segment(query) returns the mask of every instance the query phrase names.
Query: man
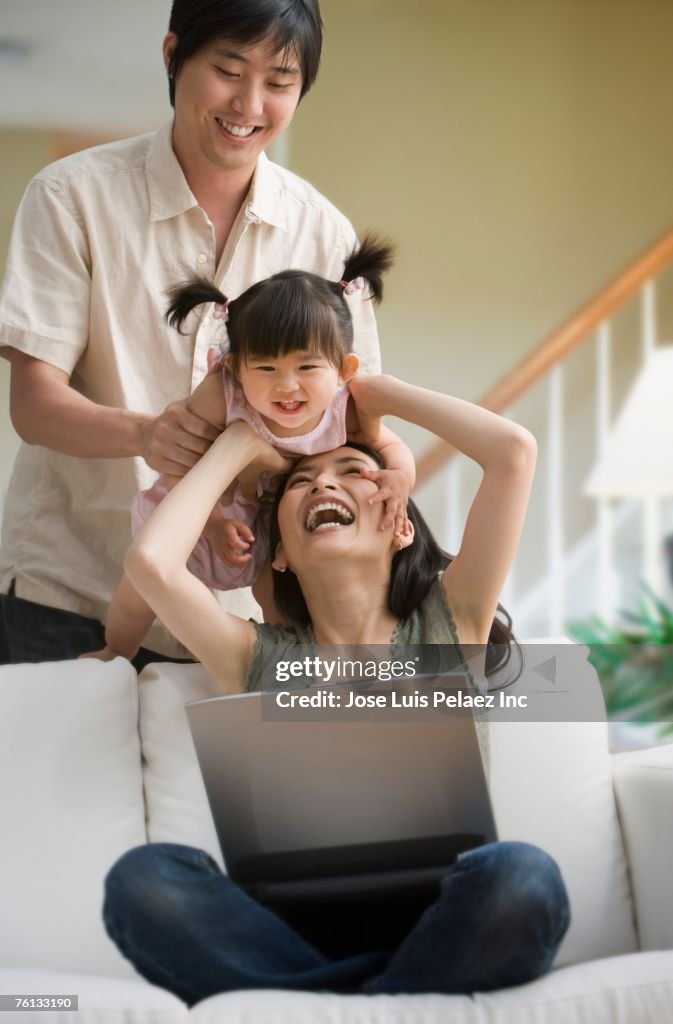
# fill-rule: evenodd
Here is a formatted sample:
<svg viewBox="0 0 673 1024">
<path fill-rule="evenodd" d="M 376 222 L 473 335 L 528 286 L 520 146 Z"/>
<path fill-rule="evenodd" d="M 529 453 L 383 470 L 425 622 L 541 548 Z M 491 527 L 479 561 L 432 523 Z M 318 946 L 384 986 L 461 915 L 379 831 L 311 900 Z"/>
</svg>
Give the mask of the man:
<svg viewBox="0 0 673 1024">
<path fill-rule="evenodd" d="M 7 496 L 0 554 L 0 663 L 67 658 L 102 647 L 104 609 L 119 579 L 129 538 L 131 497 L 160 471 L 184 475 L 215 439 L 213 427 L 186 411 L 184 399 L 207 372 L 208 350 L 222 341 L 222 321 L 208 314 L 192 335 L 182 336 L 165 325 L 166 289 L 196 272 L 214 280 L 232 298 L 257 280 L 294 265 L 335 279 L 356 238 L 349 222 L 309 185 L 266 159 L 264 149 L 289 125 L 299 101 L 315 81 L 320 59 L 322 30 L 318 0 L 174 0 L 163 49 L 175 119 L 158 132 L 86 151 L 47 167 L 30 184 L 17 214 L 0 302 L 0 353 L 11 360 L 11 417 L 22 441 Z M 356 345 L 365 373 L 379 370 L 378 342 L 371 308 L 357 299 L 353 303 Z M 190 656 L 156 623 L 135 666 L 161 655 L 172 658 Z M 222 597 L 232 611 L 242 612 L 247 591 Z"/>
</svg>

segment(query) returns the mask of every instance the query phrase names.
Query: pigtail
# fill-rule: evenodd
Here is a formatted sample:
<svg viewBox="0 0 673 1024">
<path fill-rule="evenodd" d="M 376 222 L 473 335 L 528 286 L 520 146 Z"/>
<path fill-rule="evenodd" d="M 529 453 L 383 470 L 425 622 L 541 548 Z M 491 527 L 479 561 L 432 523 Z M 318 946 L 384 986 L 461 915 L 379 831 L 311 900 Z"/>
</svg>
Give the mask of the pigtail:
<svg viewBox="0 0 673 1024">
<path fill-rule="evenodd" d="M 392 267 L 395 248 L 391 243 L 369 232 L 364 237 L 360 245 L 356 247 L 347 259 L 344 266 L 342 276 L 343 282 L 351 282 L 359 278 L 363 278 L 369 287 L 371 297 L 376 304 L 381 301 L 383 294 L 383 275 Z"/>
<path fill-rule="evenodd" d="M 174 287 L 166 291 L 170 301 L 165 317 L 170 326 L 175 328 L 179 331 L 188 315 L 196 306 L 211 302 L 226 305 L 227 299 L 211 282 L 203 278 L 196 277 L 188 281 Z"/>
</svg>

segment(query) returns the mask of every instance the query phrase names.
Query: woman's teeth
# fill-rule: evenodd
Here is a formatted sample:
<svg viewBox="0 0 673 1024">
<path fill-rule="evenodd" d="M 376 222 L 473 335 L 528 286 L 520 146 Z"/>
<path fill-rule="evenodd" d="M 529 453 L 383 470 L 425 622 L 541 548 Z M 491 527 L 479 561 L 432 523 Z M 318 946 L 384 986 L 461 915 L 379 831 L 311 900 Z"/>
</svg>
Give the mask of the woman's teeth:
<svg viewBox="0 0 673 1024">
<path fill-rule="evenodd" d="M 227 130 L 231 134 L 238 137 L 247 137 L 255 130 L 255 126 L 250 126 L 244 127 L 231 124 L 219 118 L 215 118 L 218 124 Z"/>
<path fill-rule="evenodd" d="M 348 525 L 354 521 L 353 513 L 343 505 L 335 502 L 327 502 L 312 506 L 305 520 L 305 528 L 311 533 L 329 527 Z"/>
</svg>

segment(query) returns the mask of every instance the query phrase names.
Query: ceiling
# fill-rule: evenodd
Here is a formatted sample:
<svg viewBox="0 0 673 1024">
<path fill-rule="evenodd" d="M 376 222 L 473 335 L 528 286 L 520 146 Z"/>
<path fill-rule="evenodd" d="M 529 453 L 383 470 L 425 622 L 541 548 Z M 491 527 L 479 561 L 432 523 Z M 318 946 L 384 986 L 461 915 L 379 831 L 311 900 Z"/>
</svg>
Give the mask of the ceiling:
<svg viewBox="0 0 673 1024">
<path fill-rule="evenodd" d="M 0 126 L 49 128 L 105 134 L 147 130 L 165 121 L 169 112 L 166 81 L 161 56 L 161 44 L 169 18 L 171 0 L 0 0 Z"/>
</svg>

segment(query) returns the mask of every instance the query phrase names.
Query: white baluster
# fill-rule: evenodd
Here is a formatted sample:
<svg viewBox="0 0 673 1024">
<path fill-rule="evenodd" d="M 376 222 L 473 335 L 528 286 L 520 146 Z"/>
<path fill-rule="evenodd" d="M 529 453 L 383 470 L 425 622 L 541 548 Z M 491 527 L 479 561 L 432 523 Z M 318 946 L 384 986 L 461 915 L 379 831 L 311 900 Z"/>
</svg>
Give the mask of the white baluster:
<svg viewBox="0 0 673 1024">
<path fill-rule="evenodd" d="M 645 496 L 643 508 L 643 571 L 644 579 L 657 594 L 662 594 L 663 580 L 660 547 L 662 529 L 660 499 L 655 496 Z M 657 344 L 656 304 L 656 288 L 654 280 L 650 280 L 644 286 L 641 292 L 641 339 L 643 363 L 645 363 Z"/>
<path fill-rule="evenodd" d="M 600 498 L 597 502 L 598 564 L 598 612 L 601 617 L 609 621 L 614 617 L 616 599 L 615 590 L 615 568 L 614 541 L 611 503 L 608 498 Z M 610 324 L 606 321 L 600 326 L 597 338 L 596 427 L 598 460 L 604 457 L 610 423 L 611 373 L 611 333 Z"/>
<path fill-rule="evenodd" d="M 663 555 L 661 550 L 662 532 L 662 523 L 660 498 L 655 495 L 646 495 L 643 500 L 644 553 L 643 559 L 644 579 L 651 589 L 660 597 L 663 593 L 663 573 L 662 569 Z"/>
<path fill-rule="evenodd" d="M 564 583 L 563 560 L 564 535 L 563 526 L 562 444 L 563 436 L 563 368 L 557 364 L 549 374 L 548 456 L 547 475 L 548 499 L 548 567 L 550 584 L 549 625 L 551 635 L 558 635 L 563 631 L 564 611 Z"/>
<path fill-rule="evenodd" d="M 650 280 L 643 287 L 640 294 L 641 308 L 641 340 L 643 360 L 645 360 L 657 344 L 656 299 L 656 292 L 654 280 Z"/>
</svg>

